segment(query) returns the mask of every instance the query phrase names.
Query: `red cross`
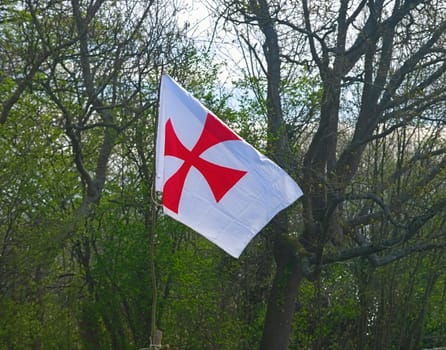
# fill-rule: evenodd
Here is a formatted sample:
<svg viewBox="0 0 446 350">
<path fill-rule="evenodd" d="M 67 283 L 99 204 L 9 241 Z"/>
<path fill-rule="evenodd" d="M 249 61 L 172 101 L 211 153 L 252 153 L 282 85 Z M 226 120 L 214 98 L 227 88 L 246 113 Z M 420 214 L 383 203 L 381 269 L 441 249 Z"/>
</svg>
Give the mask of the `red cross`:
<svg viewBox="0 0 446 350">
<path fill-rule="evenodd" d="M 200 157 L 204 151 L 217 144 L 225 141 L 234 140 L 240 140 L 240 138 L 213 115 L 208 113 L 203 129 L 199 138 L 192 150 L 187 149 L 178 138 L 176 134 L 170 119 L 167 120 L 165 130 L 165 146 L 164 155 L 171 156 L 184 160 L 184 162 L 181 166 L 166 182 L 163 189 L 163 205 L 172 211 L 178 214 L 179 205 L 185 181 L 191 167 L 196 168 L 203 176 L 207 182 L 217 203 L 224 197 L 224 196 L 247 172 L 226 167 L 208 161 Z"/>
</svg>

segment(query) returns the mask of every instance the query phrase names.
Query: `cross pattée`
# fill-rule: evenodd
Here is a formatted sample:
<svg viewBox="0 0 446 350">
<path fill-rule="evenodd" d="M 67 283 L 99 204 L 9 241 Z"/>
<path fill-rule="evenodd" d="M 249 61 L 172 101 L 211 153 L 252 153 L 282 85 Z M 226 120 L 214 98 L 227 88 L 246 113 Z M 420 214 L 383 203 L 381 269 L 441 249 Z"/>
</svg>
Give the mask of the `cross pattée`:
<svg viewBox="0 0 446 350">
<path fill-rule="evenodd" d="M 182 191 L 189 172 L 192 166 L 199 171 L 205 179 L 209 186 L 216 201 L 219 202 L 225 195 L 247 172 L 219 165 L 201 158 L 202 153 L 211 147 L 225 141 L 236 140 L 242 140 L 237 135 L 213 115 L 208 112 L 200 137 L 194 146 L 191 151 L 185 147 L 179 139 L 174 129 L 171 119 L 167 120 L 165 128 L 165 144 L 164 155 L 178 158 L 184 161 L 180 167 L 165 183 L 163 189 L 163 205 L 172 211 L 178 214 Z"/>
</svg>

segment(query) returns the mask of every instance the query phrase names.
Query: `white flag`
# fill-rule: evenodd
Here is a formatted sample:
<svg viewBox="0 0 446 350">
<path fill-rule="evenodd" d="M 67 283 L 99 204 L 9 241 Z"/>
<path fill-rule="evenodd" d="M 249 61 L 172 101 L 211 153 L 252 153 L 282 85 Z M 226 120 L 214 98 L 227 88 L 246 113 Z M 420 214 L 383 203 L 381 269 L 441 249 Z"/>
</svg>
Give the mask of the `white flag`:
<svg viewBox="0 0 446 350">
<path fill-rule="evenodd" d="M 156 191 L 163 191 L 163 205 L 164 213 L 195 230 L 233 256 L 238 258 L 248 243 L 278 212 L 291 204 L 302 195 L 301 189 L 286 172 L 243 140 L 211 112 L 167 75 L 163 75 L 161 83 L 160 104 L 156 150 Z"/>
</svg>

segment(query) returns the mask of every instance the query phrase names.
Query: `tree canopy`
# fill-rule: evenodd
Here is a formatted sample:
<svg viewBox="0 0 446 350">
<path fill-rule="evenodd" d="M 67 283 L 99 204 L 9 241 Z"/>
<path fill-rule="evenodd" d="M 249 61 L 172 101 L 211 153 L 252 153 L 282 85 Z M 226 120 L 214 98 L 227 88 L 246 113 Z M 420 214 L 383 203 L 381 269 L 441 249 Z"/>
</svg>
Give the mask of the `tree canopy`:
<svg viewBox="0 0 446 350">
<path fill-rule="evenodd" d="M 4 1 L 0 5 L 0 213 L 0 349 L 148 349 L 158 328 L 163 332 L 162 348 L 185 349 L 413 349 L 446 346 L 446 276 L 443 271 L 446 234 L 446 4 L 441 0 L 357 0 L 321 1 L 205 0 L 214 24 L 207 37 L 195 38 L 189 23 L 182 24 L 177 15 L 189 9 L 183 2 L 78 0 Z M 302 186 L 304 197 L 279 215 L 253 240 L 237 261 L 186 227 L 162 215 L 158 195 L 153 191 L 156 126 L 159 81 L 162 71 L 170 74 L 248 141 L 285 169 Z M 222 42 L 232 48 L 221 53 Z"/>
</svg>

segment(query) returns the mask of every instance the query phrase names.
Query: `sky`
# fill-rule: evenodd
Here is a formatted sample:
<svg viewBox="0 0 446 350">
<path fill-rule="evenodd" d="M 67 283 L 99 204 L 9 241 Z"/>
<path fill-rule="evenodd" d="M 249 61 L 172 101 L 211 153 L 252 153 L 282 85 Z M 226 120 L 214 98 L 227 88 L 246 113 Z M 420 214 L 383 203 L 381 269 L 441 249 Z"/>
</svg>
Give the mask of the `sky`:
<svg viewBox="0 0 446 350">
<path fill-rule="evenodd" d="M 229 31 L 218 30 L 214 33 L 215 27 L 217 20 L 208 8 L 210 1 L 204 0 L 179 0 L 178 3 L 182 9 L 178 16 L 180 26 L 189 23 L 188 36 L 195 40 L 198 45 L 210 50 L 211 53 L 215 54 L 214 62 L 223 64 L 222 68 L 218 76 L 220 83 L 230 87 L 232 81 L 240 72 L 239 68 L 243 63 L 242 56 L 236 41 L 235 35 Z"/>
<path fill-rule="evenodd" d="M 180 7 L 184 9 L 180 11 L 180 12 L 178 17 L 181 25 L 187 22 L 190 24 L 191 32 L 196 35 L 199 36 L 205 35 L 212 27 L 212 19 L 210 15 L 209 11 L 202 0 L 180 0 L 179 3 Z"/>
</svg>

